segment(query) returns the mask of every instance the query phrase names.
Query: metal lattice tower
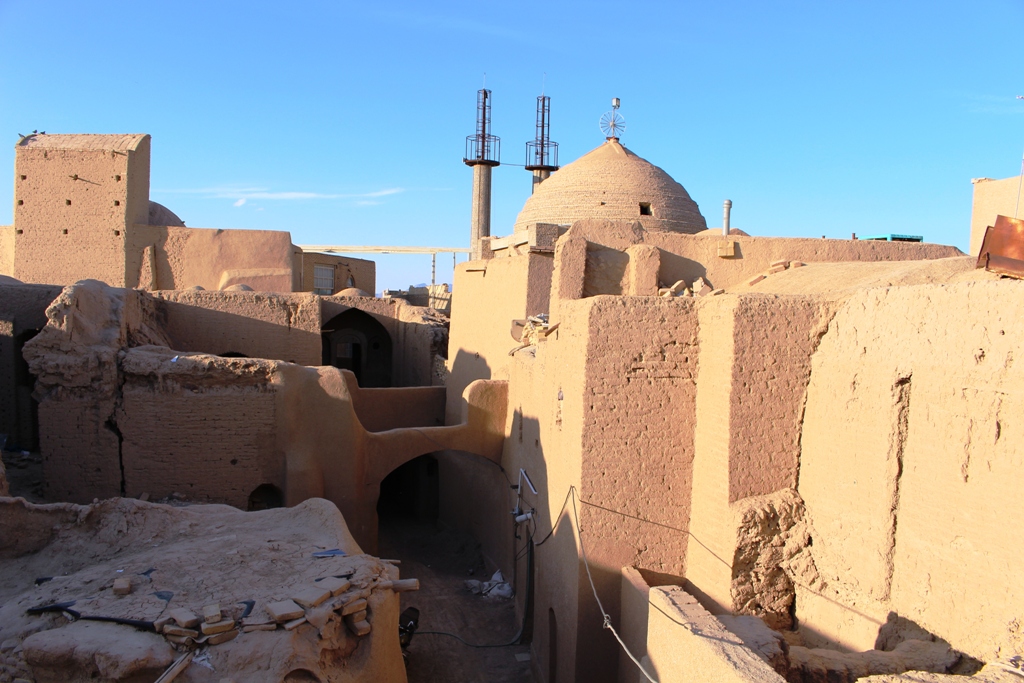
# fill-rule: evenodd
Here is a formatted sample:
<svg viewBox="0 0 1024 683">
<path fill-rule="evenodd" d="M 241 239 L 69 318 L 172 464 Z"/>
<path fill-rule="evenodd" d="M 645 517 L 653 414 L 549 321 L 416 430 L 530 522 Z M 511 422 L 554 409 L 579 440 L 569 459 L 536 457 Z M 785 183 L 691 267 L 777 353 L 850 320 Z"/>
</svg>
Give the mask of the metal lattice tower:
<svg viewBox="0 0 1024 683">
<path fill-rule="evenodd" d="M 533 173 L 533 190 L 554 171 L 558 169 L 558 143 L 550 141 L 550 97 L 542 95 L 537 97 L 536 132 L 534 141 L 526 143 L 526 159 L 525 168 Z"/>
<path fill-rule="evenodd" d="M 485 88 L 478 91 L 477 108 L 476 133 L 466 138 L 464 163 L 473 168 L 474 176 L 471 227 L 471 259 L 476 260 L 482 257 L 481 241 L 490 236 L 491 200 L 491 176 L 492 168 L 500 164 L 500 138 L 491 134 L 491 91 Z"/>
</svg>

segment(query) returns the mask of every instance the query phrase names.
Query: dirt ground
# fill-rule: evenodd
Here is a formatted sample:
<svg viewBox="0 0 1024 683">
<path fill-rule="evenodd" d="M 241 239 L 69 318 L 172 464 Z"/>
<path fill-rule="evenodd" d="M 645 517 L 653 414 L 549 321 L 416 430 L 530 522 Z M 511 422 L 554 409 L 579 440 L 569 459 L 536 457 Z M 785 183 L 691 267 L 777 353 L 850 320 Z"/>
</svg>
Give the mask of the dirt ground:
<svg viewBox="0 0 1024 683">
<path fill-rule="evenodd" d="M 400 570 L 402 578 L 419 578 L 421 587 L 419 591 L 402 594 L 402 609 L 413 606 L 420 610 L 419 631 L 441 631 L 456 634 L 472 644 L 494 644 L 509 643 L 519 630 L 511 600 L 481 598 L 464 589 L 466 579 L 488 580 L 490 576 L 485 567 L 476 542 L 470 537 L 448 530 L 439 529 L 434 523 L 402 518 L 385 518 L 380 521 L 379 550 L 381 557 L 401 560 Z M 409 683 L 432 683 L 437 681 L 495 683 L 532 683 L 528 644 L 503 647 L 472 648 L 451 637 L 417 633 L 408 649 L 407 670 Z"/>
</svg>

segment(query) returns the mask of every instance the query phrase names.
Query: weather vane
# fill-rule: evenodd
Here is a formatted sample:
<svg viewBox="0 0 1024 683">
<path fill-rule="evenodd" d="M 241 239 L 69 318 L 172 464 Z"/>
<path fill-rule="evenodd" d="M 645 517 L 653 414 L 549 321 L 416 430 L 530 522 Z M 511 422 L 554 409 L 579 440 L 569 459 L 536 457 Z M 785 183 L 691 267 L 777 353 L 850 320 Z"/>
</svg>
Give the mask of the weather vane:
<svg viewBox="0 0 1024 683">
<path fill-rule="evenodd" d="M 618 112 L 620 105 L 620 99 L 616 97 L 612 99 L 612 110 L 604 114 L 600 120 L 600 128 L 608 140 L 617 139 L 625 130 L 625 120 Z"/>
</svg>

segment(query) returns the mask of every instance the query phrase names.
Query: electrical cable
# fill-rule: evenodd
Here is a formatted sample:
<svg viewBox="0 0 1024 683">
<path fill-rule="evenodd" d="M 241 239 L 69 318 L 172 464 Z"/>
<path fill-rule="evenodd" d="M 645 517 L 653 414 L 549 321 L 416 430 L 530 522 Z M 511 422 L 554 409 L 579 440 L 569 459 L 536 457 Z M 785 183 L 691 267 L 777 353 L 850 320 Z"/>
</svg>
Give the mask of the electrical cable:
<svg viewBox="0 0 1024 683">
<path fill-rule="evenodd" d="M 604 609 L 597 592 L 592 576 L 583 541 L 582 534 L 579 523 L 576 502 L 575 487 L 570 485 L 570 490 L 573 500 L 573 516 L 582 555 L 590 584 L 597 604 L 603 616 L 603 622 L 602 627 L 610 630 L 621 647 L 646 678 L 653 683 L 659 683 L 643 667 L 637 659 L 630 651 L 612 625 L 610 616 Z"/>
</svg>

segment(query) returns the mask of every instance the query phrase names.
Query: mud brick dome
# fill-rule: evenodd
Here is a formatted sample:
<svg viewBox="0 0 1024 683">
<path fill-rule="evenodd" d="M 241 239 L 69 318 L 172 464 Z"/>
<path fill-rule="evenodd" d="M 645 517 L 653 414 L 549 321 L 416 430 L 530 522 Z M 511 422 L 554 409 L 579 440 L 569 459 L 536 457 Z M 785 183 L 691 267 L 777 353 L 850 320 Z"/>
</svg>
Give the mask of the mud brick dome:
<svg viewBox="0 0 1024 683">
<path fill-rule="evenodd" d="M 538 186 L 535 192 L 526 202 L 516 221 L 515 229 L 520 230 L 533 223 L 571 224 L 577 220 L 593 218 L 639 220 L 646 229 L 685 233 L 695 233 L 707 229 L 706 221 L 685 189 L 663 170 L 633 153 L 613 138 L 552 175 Z"/>
</svg>

